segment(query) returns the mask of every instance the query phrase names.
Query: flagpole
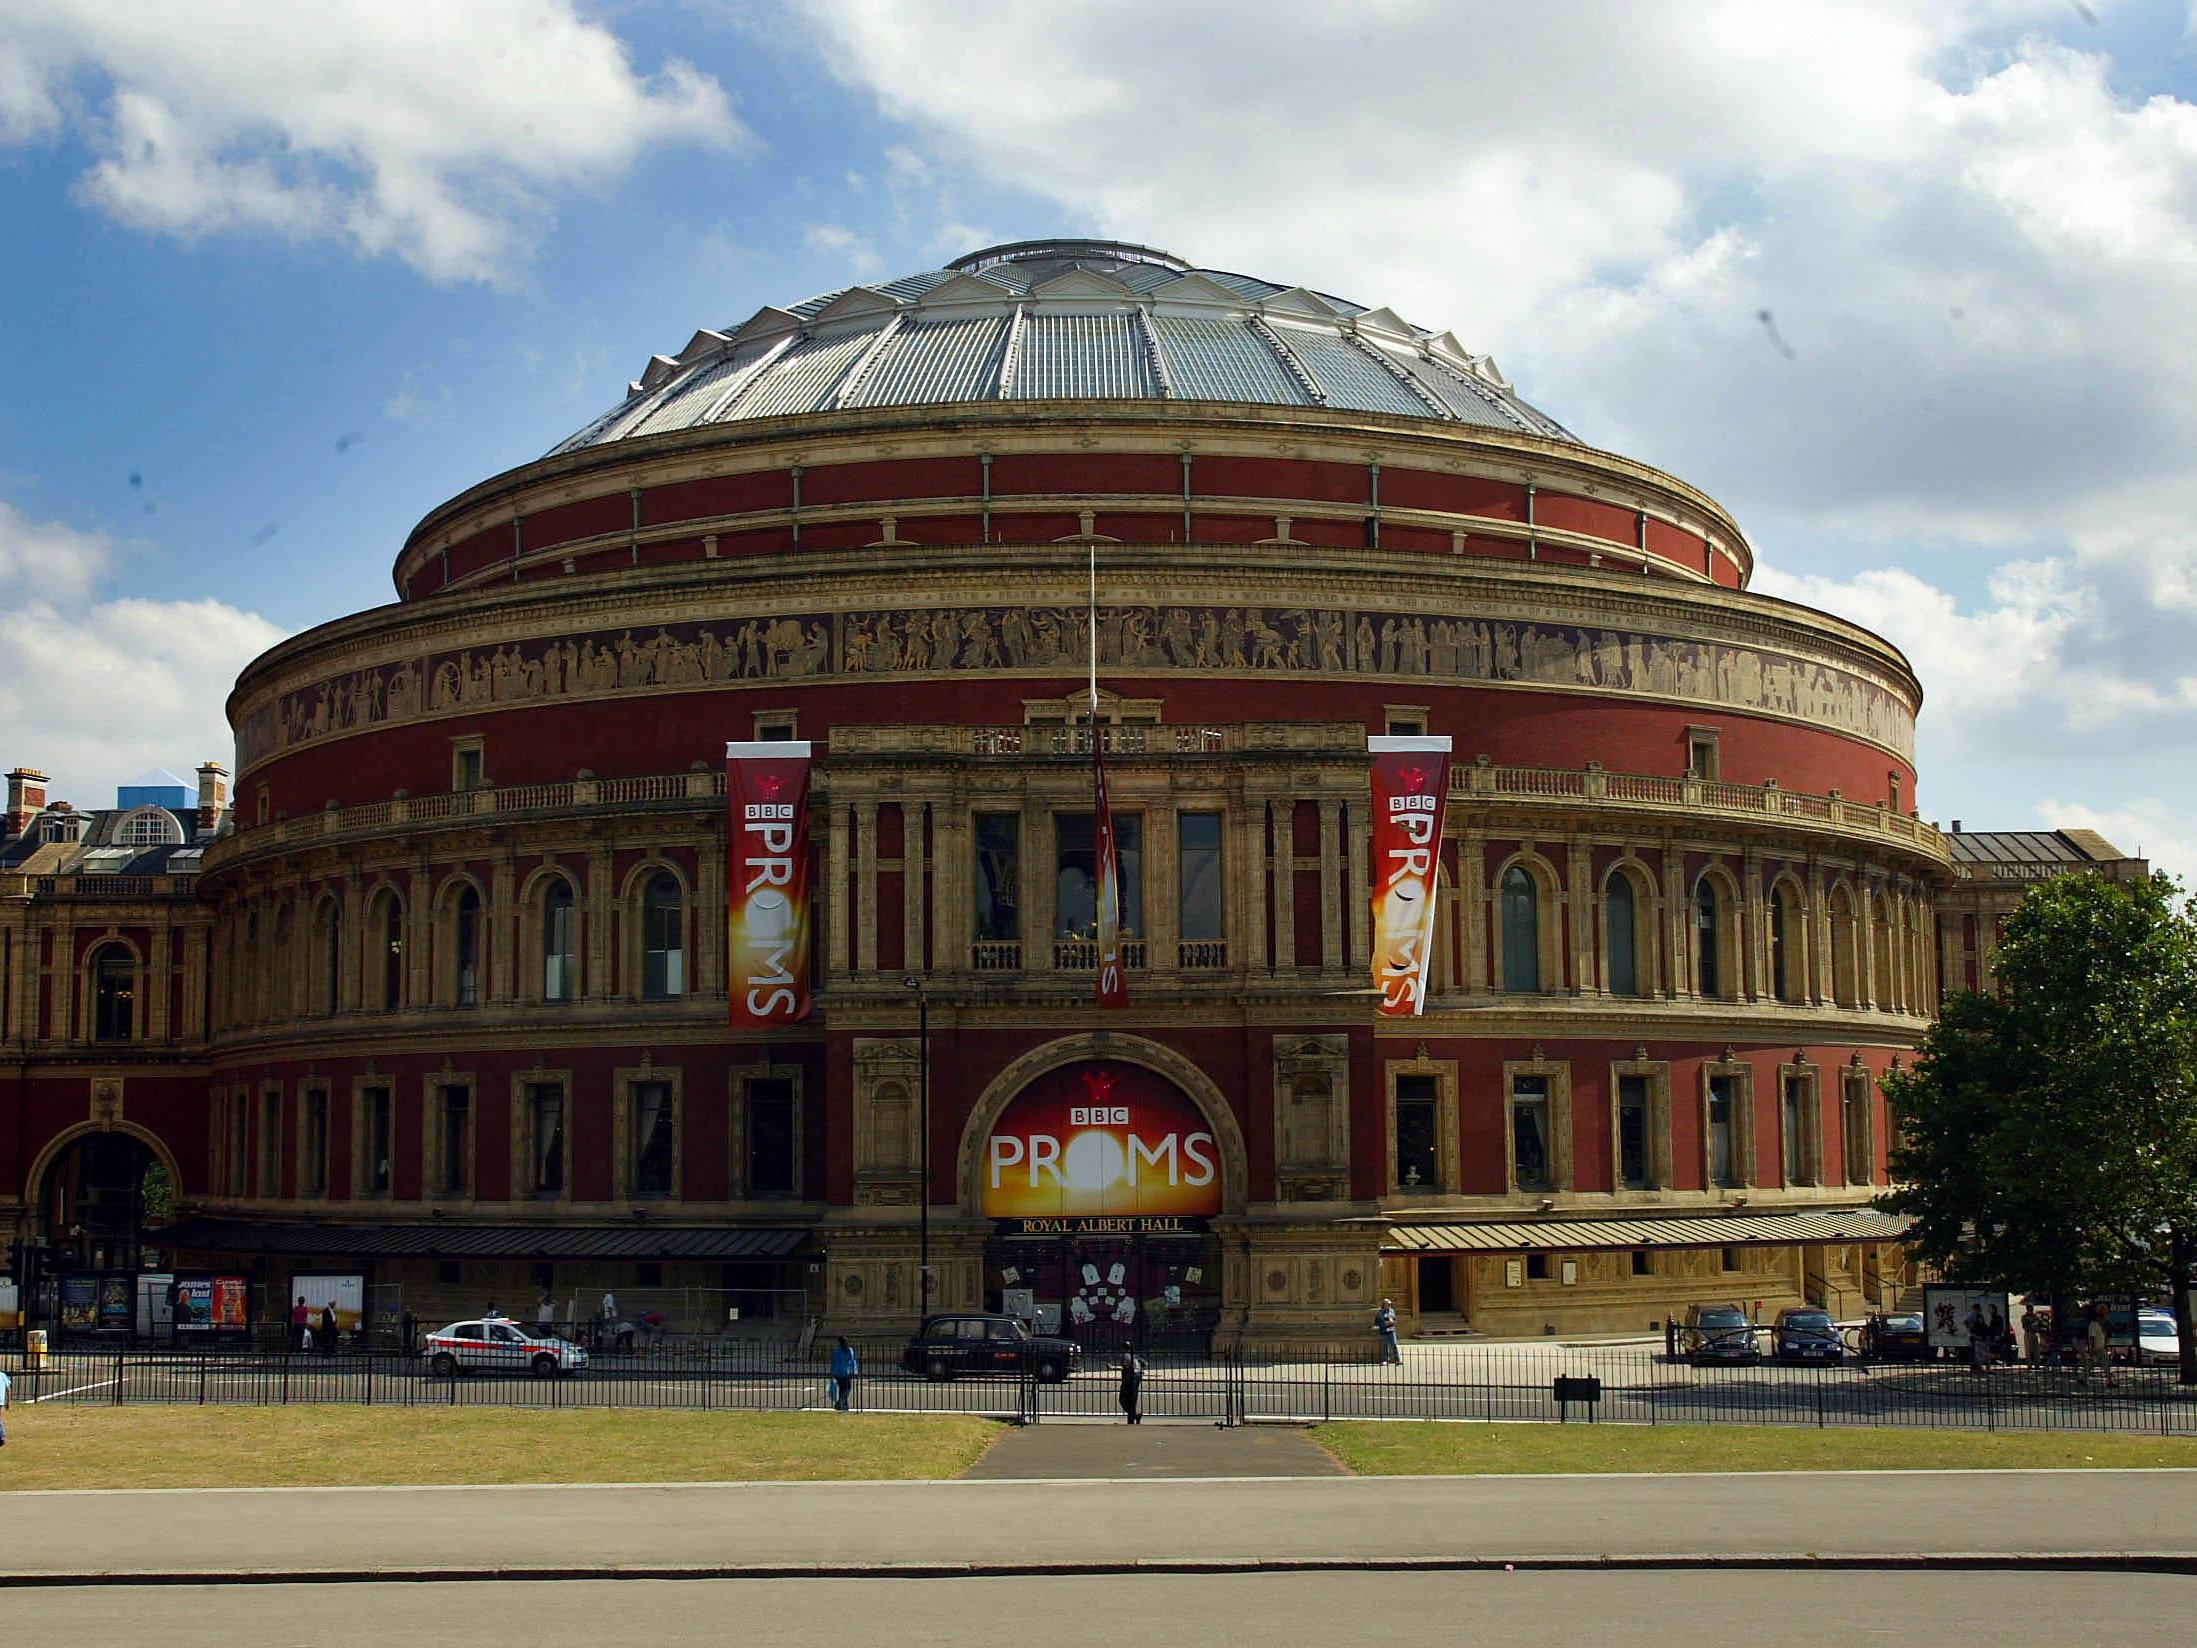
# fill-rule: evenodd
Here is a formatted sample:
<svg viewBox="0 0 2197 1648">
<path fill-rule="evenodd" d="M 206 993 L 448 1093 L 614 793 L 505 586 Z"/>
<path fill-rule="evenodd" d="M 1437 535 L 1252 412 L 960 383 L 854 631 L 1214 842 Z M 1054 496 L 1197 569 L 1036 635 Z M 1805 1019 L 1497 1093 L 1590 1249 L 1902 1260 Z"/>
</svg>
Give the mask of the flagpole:
<svg viewBox="0 0 2197 1648">
<path fill-rule="evenodd" d="M 1098 738 L 1098 714 L 1096 612 L 1096 540 L 1088 544 L 1089 558 L 1089 596 L 1087 626 L 1089 642 L 1089 697 L 1093 741 Z"/>
</svg>

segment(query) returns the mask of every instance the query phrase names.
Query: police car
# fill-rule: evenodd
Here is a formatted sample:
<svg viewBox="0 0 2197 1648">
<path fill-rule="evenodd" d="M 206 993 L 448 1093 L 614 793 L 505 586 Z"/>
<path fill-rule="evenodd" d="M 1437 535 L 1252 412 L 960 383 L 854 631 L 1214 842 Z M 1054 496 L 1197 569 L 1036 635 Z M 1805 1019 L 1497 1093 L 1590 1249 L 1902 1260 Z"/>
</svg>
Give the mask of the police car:
<svg viewBox="0 0 2197 1648">
<path fill-rule="evenodd" d="M 551 1335 L 541 1334 L 505 1318 L 489 1318 L 452 1324 L 426 1336 L 419 1352 L 433 1376 L 452 1377 L 479 1369 L 532 1373 L 539 1377 L 564 1376 L 587 1365 L 588 1355 L 582 1347 Z"/>
</svg>

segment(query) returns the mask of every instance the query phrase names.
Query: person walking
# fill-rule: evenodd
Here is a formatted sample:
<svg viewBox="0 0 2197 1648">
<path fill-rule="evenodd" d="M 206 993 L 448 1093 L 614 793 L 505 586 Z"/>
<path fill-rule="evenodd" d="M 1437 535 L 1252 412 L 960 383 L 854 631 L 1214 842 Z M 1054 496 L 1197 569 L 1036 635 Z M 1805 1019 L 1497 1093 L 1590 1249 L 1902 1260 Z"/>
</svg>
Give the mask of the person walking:
<svg viewBox="0 0 2197 1648">
<path fill-rule="evenodd" d="M 303 1350 L 309 1328 L 311 1313 L 303 1296 L 298 1295 L 290 1312 L 289 1322 L 290 1348 L 294 1353 Z"/>
<path fill-rule="evenodd" d="M 5 1422 L 8 1405 L 11 1380 L 5 1369 L 0 1369 L 0 1447 L 4 1447 L 6 1442 Z"/>
<path fill-rule="evenodd" d="M 2024 1361 L 2032 1369 L 2041 1366 L 2046 1323 L 2033 1302 L 2026 1306 L 2020 1319 Z"/>
<path fill-rule="evenodd" d="M 2109 1357 L 2110 1333 L 2106 1307 L 2102 1302 L 2092 1304 L 2085 1333 L 2087 1352 L 2085 1359 L 2087 1365 L 2099 1371 L 2106 1386 L 2110 1389 L 2114 1383 Z"/>
<path fill-rule="evenodd" d="M 551 1293 L 546 1289 L 541 1293 L 537 1306 L 537 1329 L 546 1336 L 553 1328 L 555 1322 L 556 1304 Z"/>
<path fill-rule="evenodd" d="M 338 1340 L 338 1320 L 335 1302 L 331 1300 L 326 1303 L 321 1314 L 319 1350 L 324 1359 L 336 1355 Z"/>
<path fill-rule="evenodd" d="M 1988 1352 L 1988 1326 L 1979 1303 L 1972 1302 L 1964 1324 L 1967 1336 L 1971 1371 L 1977 1373 L 1985 1372 Z"/>
<path fill-rule="evenodd" d="M 1119 1402 L 1127 1424 L 1136 1425 L 1141 1423 L 1140 1396 L 1144 1369 L 1143 1365 L 1132 1349 L 1125 1349 L 1122 1356 L 1120 1371 Z"/>
<path fill-rule="evenodd" d="M 1383 1297 L 1374 1319 L 1374 1324 L 1380 1337 L 1382 1350 L 1381 1361 L 1384 1365 L 1402 1365 L 1398 1337 L 1398 1316 L 1391 1299 Z"/>
<path fill-rule="evenodd" d="M 858 1358 L 848 1338 L 840 1335 L 830 1354 L 828 1387 L 833 1407 L 840 1412 L 848 1412 L 854 1381 L 859 1372 Z"/>
</svg>

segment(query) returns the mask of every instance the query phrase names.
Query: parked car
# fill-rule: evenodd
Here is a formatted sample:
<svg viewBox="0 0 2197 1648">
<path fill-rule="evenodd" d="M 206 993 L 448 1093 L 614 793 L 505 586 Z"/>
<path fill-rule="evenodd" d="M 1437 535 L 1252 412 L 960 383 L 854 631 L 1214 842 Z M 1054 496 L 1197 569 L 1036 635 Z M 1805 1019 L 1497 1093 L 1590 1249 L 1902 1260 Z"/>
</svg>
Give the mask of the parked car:
<svg viewBox="0 0 2197 1648">
<path fill-rule="evenodd" d="M 1779 1362 L 1810 1364 L 1838 1364 L 1844 1358 L 1839 1328 L 1827 1311 L 1818 1307 L 1790 1307 L 1780 1311 L 1774 1320 L 1772 1331 L 1772 1353 Z"/>
<path fill-rule="evenodd" d="M 1016 1373 L 1028 1368 L 1039 1379 L 1051 1383 L 1066 1379 L 1075 1367 L 1081 1350 L 1073 1340 L 1033 1334 L 1019 1318 L 1004 1315 L 958 1314 L 929 1317 L 909 1340 L 900 1361 L 904 1370 L 941 1381 L 966 1373 Z"/>
<path fill-rule="evenodd" d="M 2179 1341 L 2174 1317 L 2170 1311 L 2147 1308 L 2139 1312 L 2137 1359 L 2142 1364 L 2176 1364 L 2179 1359 Z"/>
<path fill-rule="evenodd" d="M 1760 1359 L 1755 1326 L 1737 1304 L 1709 1305 L 1688 1305 L 1681 1329 L 1680 1345 L 1693 1365 L 1726 1364 L 1752 1364 Z"/>
<path fill-rule="evenodd" d="M 431 1373 L 442 1378 L 482 1369 L 511 1372 L 530 1372 L 539 1377 L 566 1376 L 588 1364 L 588 1354 L 582 1347 L 507 1319 L 493 1318 L 454 1323 L 424 1337 L 419 1351 Z"/>
<path fill-rule="evenodd" d="M 1879 1361 L 1923 1361 L 1931 1358 L 1925 1322 L 1921 1313 L 1895 1313 L 1891 1314 L 1873 1314 L 1866 1319 L 1862 1332 L 1862 1348 L 1866 1356 Z"/>
</svg>

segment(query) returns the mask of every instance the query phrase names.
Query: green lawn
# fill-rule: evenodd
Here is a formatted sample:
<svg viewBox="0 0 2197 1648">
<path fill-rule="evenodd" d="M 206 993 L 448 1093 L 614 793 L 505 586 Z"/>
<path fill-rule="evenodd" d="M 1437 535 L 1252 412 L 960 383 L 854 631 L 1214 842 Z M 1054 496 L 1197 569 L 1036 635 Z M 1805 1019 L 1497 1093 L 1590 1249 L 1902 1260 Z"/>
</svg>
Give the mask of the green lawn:
<svg viewBox="0 0 2197 1648">
<path fill-rule="evenodd" d="M 1358 1475 L 1507 1474 L 1995 1468 L 2197 1468 L 2197 1440 L 2128 1434 L 2026 1432 L 2012 1433 L 1887 1429 L 1682 1425 L 1674 1426 L 1503 1424 L 1415 1421 L 1330 1423 L 1311 1433 L 1343 1464 Z"/>
<path fill-rule="evenodd" d="M 956 1416 L 881 1416 L 822 1413 L 706 1413 L 620 1409 L 403 1408 L 334 1406 L 248 1408 L 141 1406 L 82 1408 L 15 1406 L 8 1411 L 6 1448 L 0 1451 L 0 1491 L 37 1489 L 743 1480 L 776 1481 L 943 1478 L 956 1476 L 985 1451 L 1000 1429 L 992 1421 Z"/>
</svg>

